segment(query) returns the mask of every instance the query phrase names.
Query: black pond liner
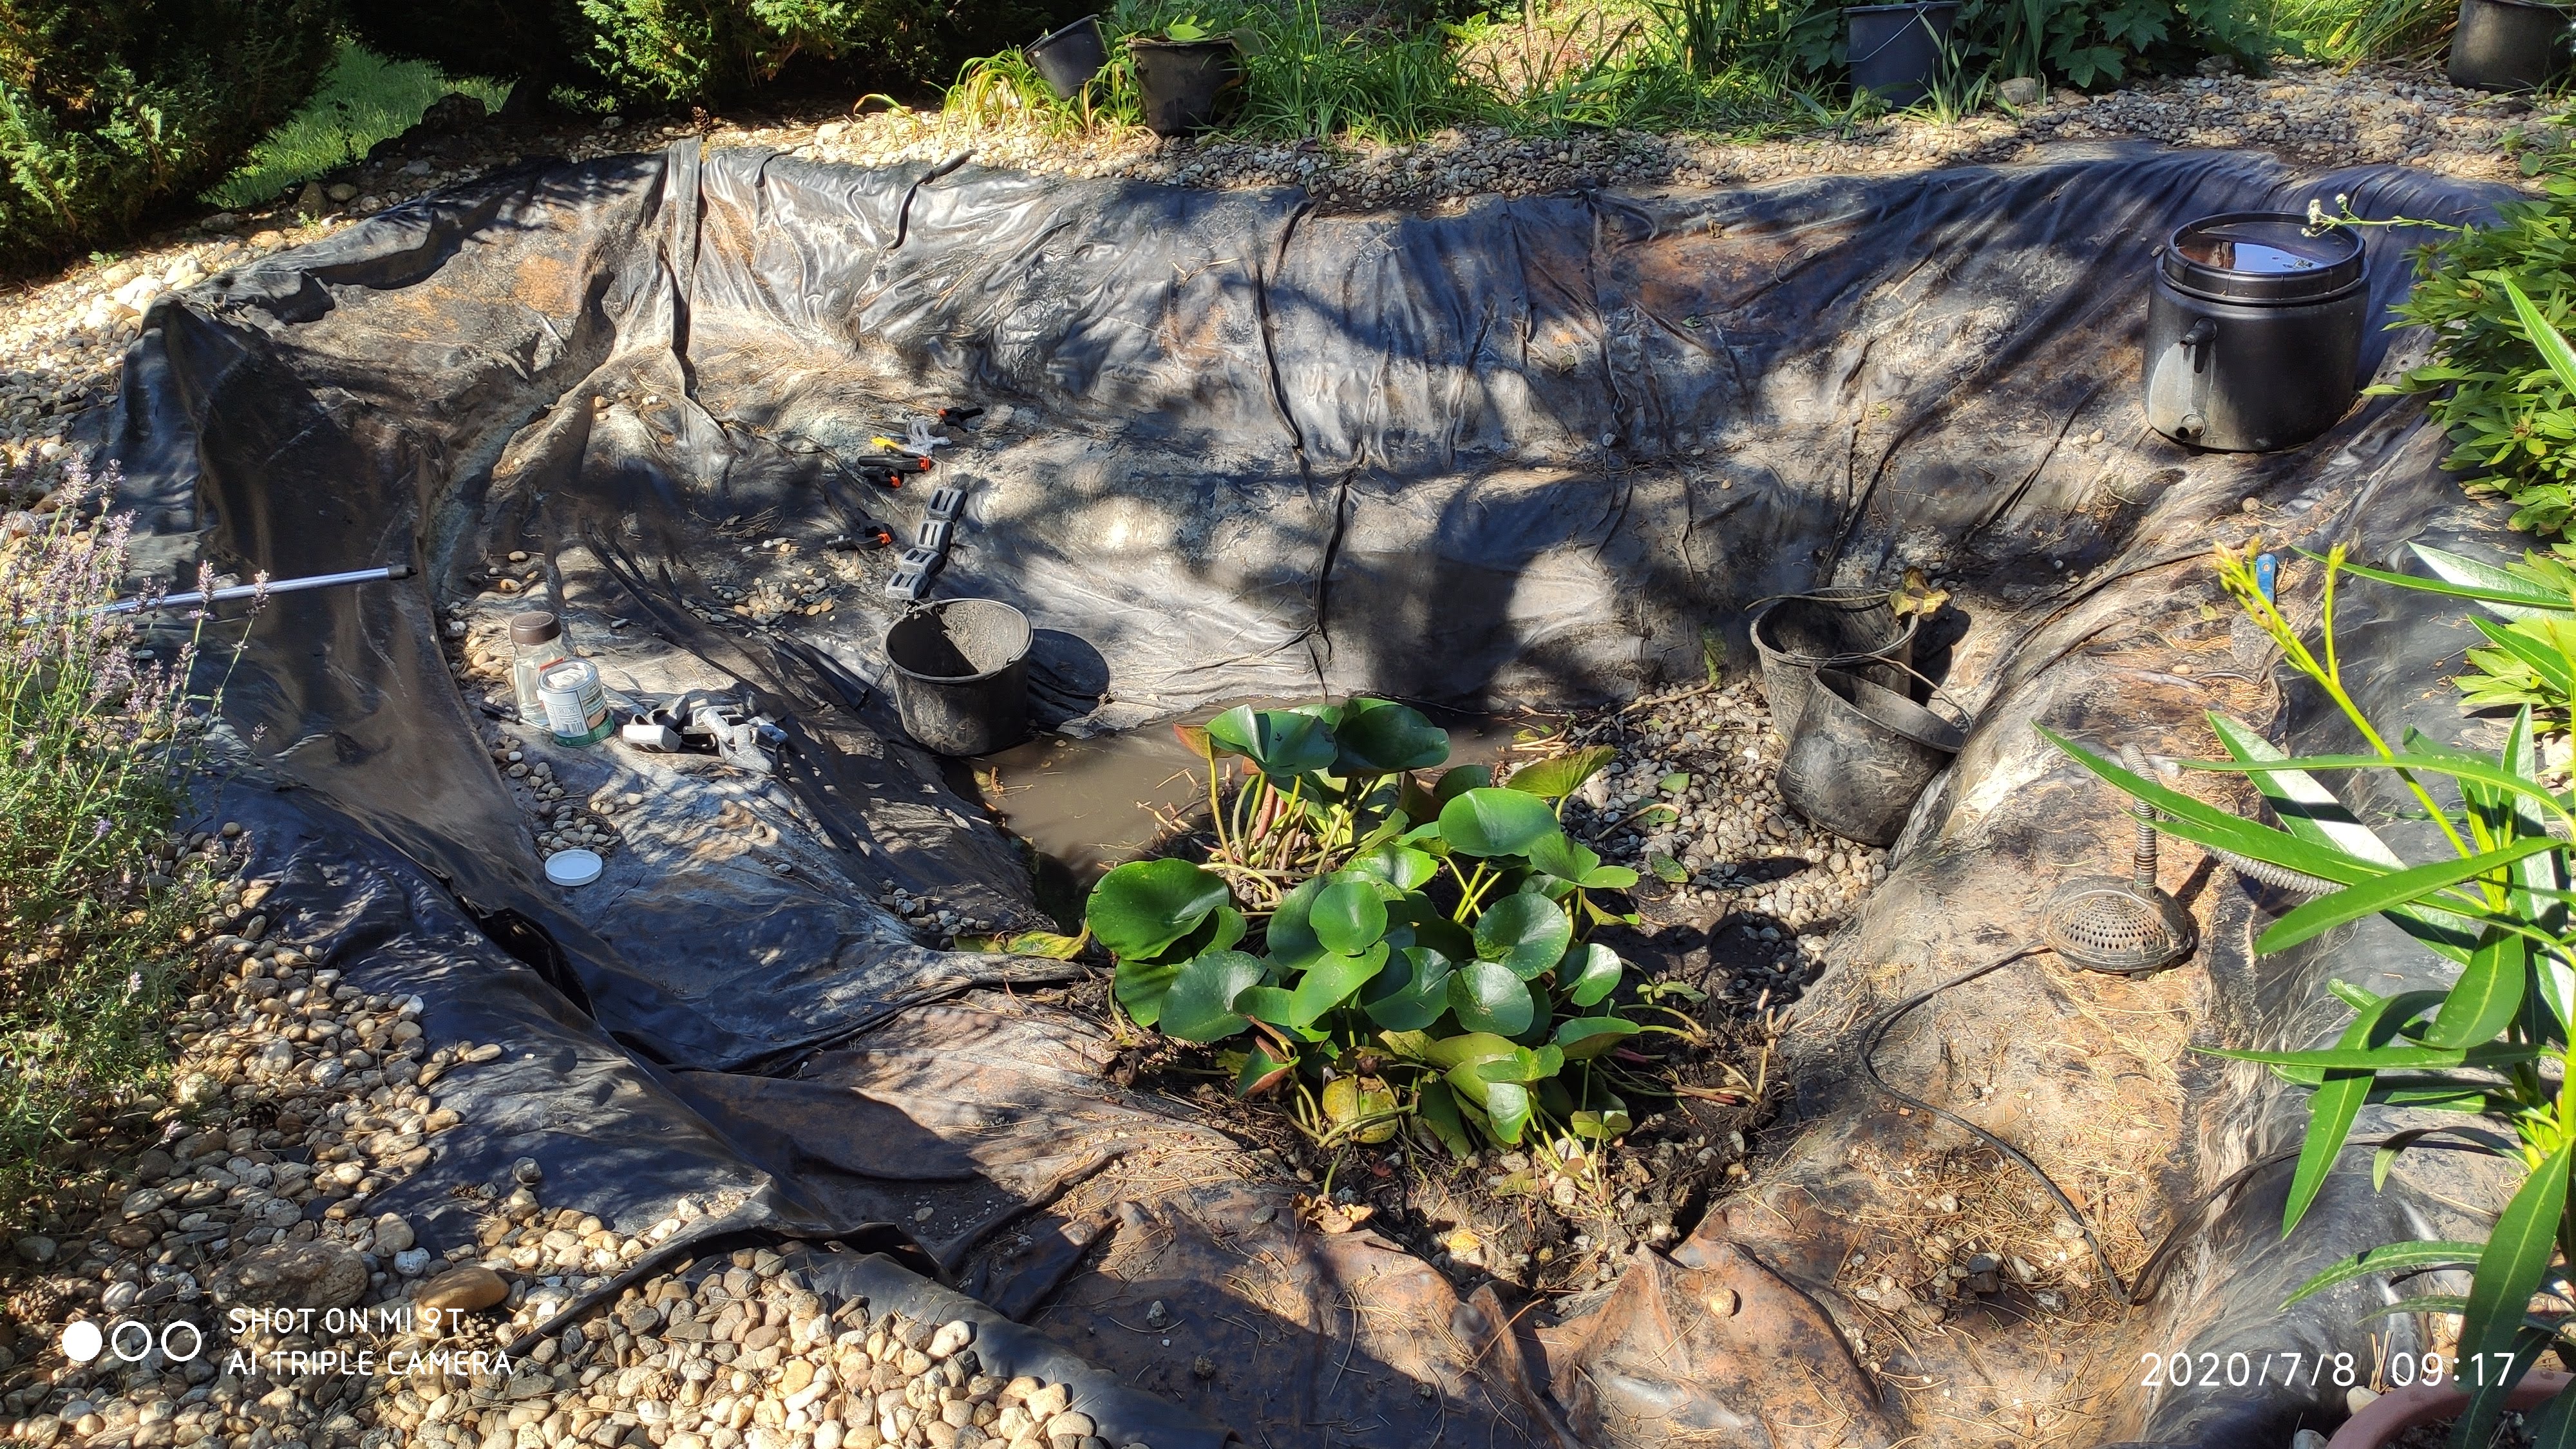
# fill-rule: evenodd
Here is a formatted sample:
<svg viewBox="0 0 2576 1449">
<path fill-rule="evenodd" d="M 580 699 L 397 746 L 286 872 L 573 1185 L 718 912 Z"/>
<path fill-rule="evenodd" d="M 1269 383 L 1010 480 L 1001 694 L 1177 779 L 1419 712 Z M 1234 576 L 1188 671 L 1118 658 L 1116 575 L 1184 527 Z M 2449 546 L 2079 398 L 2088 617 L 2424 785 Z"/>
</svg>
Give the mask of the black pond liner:
<svg viewBox="0 0 2576 1449">
<path fill-rule="evenodd" d="M 369 992 L 421 996 L 427 1040 L 504 1046 L 435 1088 L 464 1118 L 382 1199 L 437 1249 L 472 1240 L 471 1190 L 538 1158 L 548 1199 L 642 1230 L 687 1196 L 717 1209 L 674 1253 L 755 1234 L 901 1255 L 1154 1402 L 1097 1407 L 1112 1441 L 1349 1445 L 1729 1442 L 1945 1441 L 1961 1416 L 2090 1393 L 2103 1441 L 2269 1445 L 2344 1415 L 2335 1383 L 2140 1385 L 2142 1354 L 2360 1350 L 2385 1285 L 2358 1282 L 2279 1311 L 2308 1273 L 2369 1243 L 2476 1230 L 2460 1205 L 2498 1200 L 2464 1157 L 2407 1154 L 2379 1194 L 2356 1153 L 2285 1242 L 2276 1215 L 2305 1104 L 2262 1074 L 2177 1065 L 2156 1261 L 2136 1307 L 2053 1364 L 2050 1320 L 2019 1295 L 1895 1344 L 1839 1277 L 1885 1182 L 1854 1165 L 1959 1147 L 1920 1115 L 1899 1119 L 1852 1069 L 1840 1024 L 2030 940 L 2049 883 L 2100 862 L 2123 817 L 2113 793 L 2035 740 L 2037 720 L 2101 744 L 2198 753 L 2207 709 L 2236 709 L 2294 752 L 2344 744 L 2331 711 L 2275 682 L 2262 638 L 2234 630 L 2204 566 L 2210 544 L 2259 527 L 2284 558 L 2338 541 L 2395 568 L 2407 538 L 2509 557 L 2502 508 L 2462 498 L 2416 400 L 2374 398 L 2297 452 L 2194 454 L 2142 430 L 2133 387 L 2153 241 L 2183 219 L 2347 195 L 2363 215 L 2473 219 L 2511 192 L 2386 167 L 2300 175 L 2263 156 L 2076 146 L 2026 166 L 1810 179 L 1717 193 L 1581 191 L 1418 213 L 1321 214 L 1296 190 L 1195 191 L 959 168 L 862 170 L 687 143 L 663 153 L 529 166 L 412 204 L 154 304 L 106 437 L 151 566 L 299 574 L 418 558 L 420 578 L 274 599 L 252 627 L 225 706 L 249 759 L 216 808 L 250 824 L 280 931 Z M 1031 696 L 1044 726 L 1128 729 L 1224 700 L 1380 691 L 1459 708 L 1614 699 L 1745 656 L 1752 602 L 1930 567 L 1955 593 L 1946 676 L 1978 721 L 1814 983 L 1780 1066 L 1799 1094 L 1736 1190 L 1678 1243 L 1627 1245 L 1615 1288 L 1523 1304 L 1376 1232 L 1300 1232 L 1290 1179 L 1246 1161 L 1192 1104 L 1116 1086 L 1107 1034 L 1018 990 L 1082 968 L 927 948 L 874 902 L 897 885 L 1004 925 L 1039 924 L 1018 846 L 944 789 L 877 689 L 887 605 L 863 582 L 833 611 L 741 622 L 707 588 L 748 554 L 728 519 L 821 551 L 861 510 L 913 512 L 837 465 L 903 416 L 968 399 L 996 410 L 940 464 L 972 494 L 941 587 L 1009 602 L 1029 617 Z M 732 679 L 779 725 L 772 776 L 607 744 L 568 763 L 640 783 L 610 879 L 579 892 L 544 886 L 522 811 L 483 748 L 484 699 L 448 674 L 441 615 L 492 616 L 469 572 L 512 548 L 537 554 L 574 635 L 612 679 Z M 2267 1046 L 2339 1031 L 2329 976 L 2388 991 L 2439 981 L 2434 959 L 2376 921 L 2253 963 L 2266 898 L 2205 872 L 2182 892 L 2206 916 L 2196 1040 Z M 2480 743 L 2434 678 L 2472 634 L 2462 613 L 2345 589 L 2346 678 L 2385 725 Z M 1875 1054 L 1890 1081 L 1942 1098 L 1951 1048 L 2062 1032 L 2067 987 L 2029 961 L 1915 1014 Z M 773 870 L 714 818 L 716 799 L 794 805 L 793 869 Z M 2405 292 L 2404 232 L 2366 239 L 2373 318 Z M 1890 1391 L 1851 1352 L 1859 1332 L 1951 1398 Z M 2046 1050 L 2002 1061 L 2001 1095 L 2070 1080 Z M 2427 846 L 2380 781 L 2363 807 L 2402 851 Z M 2425 1346 L 2405 1318 L 2373 1324 L 2391 1351 Z"/>
</svg>

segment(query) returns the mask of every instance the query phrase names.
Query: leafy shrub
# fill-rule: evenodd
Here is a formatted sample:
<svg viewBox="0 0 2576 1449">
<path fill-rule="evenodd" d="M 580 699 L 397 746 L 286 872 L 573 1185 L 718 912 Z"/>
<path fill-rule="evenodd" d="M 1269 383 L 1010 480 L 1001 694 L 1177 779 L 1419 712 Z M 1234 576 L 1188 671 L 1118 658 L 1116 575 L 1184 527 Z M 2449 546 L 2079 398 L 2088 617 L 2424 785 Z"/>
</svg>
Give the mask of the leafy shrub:
<svg viewBox="0 0 2576 1449">
<path fill-rule="evenodd" d="M 498 109 L 506 99 L 500 87 L 470 79 L 451 80 L 418 61 L 390 61 L 360 46 L 345 44 L 321 89 L 291 119 L 253 146 L 245 166 L 202 195 L 207 203 L 232 209 L 258 206 L 297 184 L 363 157 L 375 142 L 405 132 L 441 96 L 455 90 L 472 95 L 490 109 Z"/>
<path fill-rule="evenodd" d="M 2268 22 L 2268 10 L 2236 0 L 2121 0 L 2102 6 L 2083 0 L 1962 0 L 1948 39 L 1956 65 L 1963 74 L 2001 73 L 2053 80 L 2079 87 L 2092 87 L 2191 68 L 2202 58 L 2222 54 L 2259 71 L 2284 40 Z M 1794 69 L 1808 77 L 1835 76 L 1848 59 L 1846 31 L 1839 4 L 1801 3 L 1780 27 Z"/>
<path fill-rule="evenodd" d="M 1412 1116 L 1461 1156 L 1473 1149 L 1469 1129 L 1496 1143 L 1619 1136 L 1629 1125 L 1615 1050 L 1641 1032 L 1677 1029 L 1634 1021 L 1616 999 L 1626 966 L 1611 948 L 1585 939 L 1596 926 L 1627 919 L 1598 899 L 1638 880 L 1564 835 L 1554 806 L 1609 760 L 1603 749 L 1531 765 L 1497 788 L 1484 766 L 1451 768 L 1427 788 L 1413 775 L 1447 761 L 1448 738 L 1413 709 L 1380 700 L 1356 699 L 1338 707 L 1232 711 L 1185 735 L 1208 759 L 1215 847 L 1205 865 L 1170 858 L 1119 866 L 1096 886 L 1086 910 L 1090 932 L 1117 957 L 1114 997 L 1136 1022 L 1188 1043 L 1251 1040 L 1222 1056 L 1246 1097 L 1286 1088 L 1298 1123 L 1322 1144 L 1386 1141 Z M 1243 787 L 1228 801 L 1220 780 L 1245 764 Z"/>
<path fill-rule="evenodd" d="M 77 522 L 87 484 L 77 473 L 65 491 L 75 502 L 52 515 L 50 527 L 0 545 L 0 706 L 9 747 L 0 753 L 0 1005 L 0 1203 L 24 1203 L 46 1156 L 82 1109 L 147 1075 L 161 1060 L 162 1015 L 178 975 L 170 947 L 199 897 L 163 873 L 171 811 L 192 764 L 211 700 L 188 693 L 199 650 L 193 638 L 166 662 L 138 663 L 133 617 L 96 614 L 127 572 L 127 521 Z"/>
<path fill-rule="evenodd" d="M 2505 1408 L 2505 1397 L 2545 1350 L 2576 1343 L 2567 1254 L 2576 1247 L 2576 1092 L 2565 1091 L 2576 1019 L 2576 933 L 2566 909 L 2576 805 L 2541 782 L 2531 711 L 2520 710 L 2491 759 L 2408 735 L 2396 749 L 2345 690 L 2334 645 L 2334 576 L 2344 568 L 2340 547 L 2328 558 L 2322 650 L 2312 650 L 2261 590 L 2250 545 L 2242 554 L 2221 550 L 2221 581 L 2299 673 L 2316 685 L 2365 742 L 2354 754 L 2288 760 L 2242 724 L 2212 716 L 2227 758 L 2195 767 L 2249 775 L 2281 824 L 2267 827 L 2131 773 L 2052 734 L 2049 738 L 2092 771 L 2162 813 L 2159 830 L 2307 877 L 2311 899 L 2280 916 L 2255 941 L 2258 953 L 2278 952 L 2377 914 L 2458 970 L 2449 988 L 2382 995 L 2337 980 L 2332 991 L 2356 1013 L 2330 1048 L 2220 1051 L 2218 1055 L 2264 1064 L 2310 1093 L 2311 1117 L 2284 1208 L 2283 1232 L 2295 1230 L 2342 1155 L 2365 1104 L 2444 1114 L 2377 1142 L 2372 1181 L 2382 1183 L 2392 1159 L 2423 1143 L 2500 1158 L 2519 1183 L 2485 1241 L 2403 1242 L 2366 1250 L 2319 1271 L 2282 1305 L 2347 1282 L 2471 1269 L 2466 1296 L 2435 1292 L 2373 1301 L 2370 1314 L 2459 1314 L 2455 1378 L 2472 1399 L 2451 1435 L 2454 1446 L 2484 1445 Z M 2375 770 L 2395 776 L 2450 847 L 2436 860 L 2408 864 L 2317 780 L 2313 771 Z M 2576 1394 L 2562 1393 L 2530 1416 L 2532 1443 L 2564 1443 L 2576 1428 Z M 2426 785 L 2439 778 L 2457 790 L 2455 804 Z"/>
<path fill-rule="evenodd" d="M 122 237 L 157 206 L 195 194 L 230 171 L 266 131 L 288 118 L 313 91 L 334 52 L 332 0 L 41 0 L 0 6 L 0 266 L 24 267 Z"/>
<path fill-rule="evenodd" d="M 2454 445 L 2447 466 L 2471 474 L 2472 491 L 2499 491 L 2514 503 L 2513 525 L 2545 536 L 2562 534 L 2576 511 L 2576 368 L 2561 374 L 2543 348 L 2569 325 L 2570 306 L 2576 301 L 2576 152 L 2555 148 L 2525 152 L 2524 166 L 2541 180 L 2542 198 L 2503 203 L 2492 223 L 2455 230 L 2417 252 L 2415 287 L 2396 312 L 2401 322 L 2426 327 L 2432 333 L 2434 361 L 2375 391 L 2433 395 L 2428 411 L 2445 426 Z M 2515 303 L 2516 290 L 2532 305 L 2536 328 Z"/>
<path fill-rule="evenodd" d="M 644 102 L 730 102 L 780 80 L 793 64 L 810 79 L 884 87 L 920 84 L 951 73 L 961 57 L 1046 28 L 1050 8 L 1041 0 L 967 0 L 945 5 L 929 0 L 538 0 L 466 0 L 465 5 L 391 0 L 355 9 L 354 24 L 365 43 L 388 54 L 427 61 L 452 74 L 496 75 Z"/>
</svg>

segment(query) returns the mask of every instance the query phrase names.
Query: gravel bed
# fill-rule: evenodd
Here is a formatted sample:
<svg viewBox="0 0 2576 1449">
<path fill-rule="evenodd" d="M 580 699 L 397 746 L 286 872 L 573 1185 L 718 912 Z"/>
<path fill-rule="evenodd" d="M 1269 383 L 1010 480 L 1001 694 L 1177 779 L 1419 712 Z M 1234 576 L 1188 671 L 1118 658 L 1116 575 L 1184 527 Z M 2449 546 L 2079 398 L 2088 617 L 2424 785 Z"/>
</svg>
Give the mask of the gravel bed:
<svg viewBox="0 0 2576 1449">
<path fill-rule="evenodd" d="M 1569 730 L 1572 744 L 1611 744 L 1621 756 L 1569 801 L 1566 824 L 1610 861 L 1639 870 L 1648 919 L 1710 929 L 1711 967 L 1725 973 L 1720 999 L 1775 1004 L 1787 1000 L 1823 963 L 1826 938 L 1888 872 L 1886 851 L 1841 839 L 1808 824 L 1781 800 L 1775 778 L 1785 749 L 1755 677 L 1749 676 L 1650 697 Z"/>
<path fill-rule="evenodd" d="M 1111 1449 L 1061 1386 L 994 1376 L 975 1360 L 972 1323 L 923 1324 L 812 1293 L 778 1254 L 760 1249 L 628 1288 L 601 1312 L 508 1358 L 504 1349 L 732 1201 L 676 1201 L 662 1219 L 631 1233 L 573 1207 L 546 1208 L 538 1164 L 518 1162 L 510 1182 L 482 1189 L 477 1240 L 434 1255 L 401 1215 L 371 1209 L 370 1200 L 430 1162 L 433 1139 L 462 1122 L 439 1089 L 503 1053 L 499 1044 L 427 1040 L 420 1001 L 364 994 L 271 926 L 271 882 L 240 878 L 249 839 L 232 825 L 167 842 L 164 875 L 209 890 L 214 908 L 189 938 L 199 988 L 176 1014 L 170 1096 L 136 1096 L 77 1124 L 88 1183 L 25 1226 L 0 1263 L 0 1433 L 13 1443 L 152 1449 L 212 1442 L 255 1449 L 420 1443 L 486 1449 L 629 1445 L 677 1449 L 971 1449 L 988 1442 L 1026 1449 Z M 205 1350 L 189 1360 L 68 1360 L 57 1336 L 71 1321 L 168 1323 L 184 1317 L 202 1326 Z M 334 1332 L 324 1314 L 409 1307 L 407 1332 Z M 371 1372 L 319 1355 L 374 1352 Z M 252 1310 L 312 1310 L 312 1318 L 273 1320 Z"/>
</svg>

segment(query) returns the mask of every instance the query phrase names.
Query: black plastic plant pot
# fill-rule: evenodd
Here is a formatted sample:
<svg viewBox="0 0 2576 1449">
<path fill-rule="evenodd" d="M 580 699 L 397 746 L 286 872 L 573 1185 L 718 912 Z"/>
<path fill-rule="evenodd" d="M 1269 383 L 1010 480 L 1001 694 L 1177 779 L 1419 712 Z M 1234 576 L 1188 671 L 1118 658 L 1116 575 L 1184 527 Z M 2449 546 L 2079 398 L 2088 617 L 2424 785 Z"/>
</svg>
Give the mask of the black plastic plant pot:
<svg viewBox="0 0 2576 1449">
<path fill-rule="evenodd" d="M 1224 93 L 1241 80 L 1239 50 L 1231 37 L 1182 42 L 1138 37 L 1130 42 L 1145 126 L 1161 136 L 1177 136 L 1204 128 L 1213 121 Z"/>
<path fill-rule="evenodd" d="M 1782 799 L 1813 823 L 1846 838 L 1882 848 L 1896 843 L 1921 793 L 1964 747 L 1964 727 L 1892 691 L 1836 669 L 1818 670 L 1804 700 L 1776 781 Z"/>
<path fill-rule="evenodd" d="M 2576 15 L 2561 7 L 2522 0 L 2461 0 L 2448 63 L 2448 77 L 2454 85 L 2488 91 L 2513 92 L 2537 90 L 2565 73 L 2576 54 Z"/>
<path fill-rule="evenodd" d="M 1107 52 L 1096 14 L 1086 15 L 1024 47 L 1024 52 L 1056 96 L 1067 99 L 1078 93 L 1107 63 Z"/>
<path fill-rule="evenodd" d="M 2147 418 L 2152 427 L 2177 441 L 2212 450 L 2262 452 L 2297 446 L 2328 430 L 2348 411 L 2357 394 L 2360 348 L 2369 308 L 2362 241 L 2350 227 L 2314 227 L 2295 213 L 2246 212 L 2206 217 L 2178 228 L 2159 251 L 2150 299 L 2143 372 Z"/>
<path fill-rule="evenodd" d="M 1026 616 L 1010 605 L 991 599 L 961 598 L 935 602 L 905 615 L 889 628 L 884 640 L 898 713 L 906 733 L 924 747 L 944 756 L 973 758 L 1018 744 L 1028 733 L 1027 656 L 1034 636 Z"/>
<path fill-rule="evenodd" d="M 1846 7 L 1842 12 L 1849 28 L 1849 64 L 1854 92 L 1870 91 L 1891 107 L 1911 106 L 1925 98 L 1939 69 L 1951 26 L 1959 7 L 1955 0 L 1922 0 L 1916 3 Z"/>
</svg>

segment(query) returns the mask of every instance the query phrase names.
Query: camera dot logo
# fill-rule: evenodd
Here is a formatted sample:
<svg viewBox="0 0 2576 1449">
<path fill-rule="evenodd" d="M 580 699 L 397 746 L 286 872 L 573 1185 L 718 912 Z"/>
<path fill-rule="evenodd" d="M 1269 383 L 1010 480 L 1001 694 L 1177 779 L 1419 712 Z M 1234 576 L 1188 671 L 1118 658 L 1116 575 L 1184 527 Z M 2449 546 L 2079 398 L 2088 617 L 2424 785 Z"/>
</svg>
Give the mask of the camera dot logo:
<svg viewBox="0 0 2576 1449">
<path fill-rule="evenodd" d="M 76 1363 L 88 1363 L 98 1358 L 104 1347 L 104 1334 L 97 1324 L 84 1319 L 70 1322 L 63 1331 L 61 1344 L 63 1352 L 68 1359 Z"/>
</svg>

